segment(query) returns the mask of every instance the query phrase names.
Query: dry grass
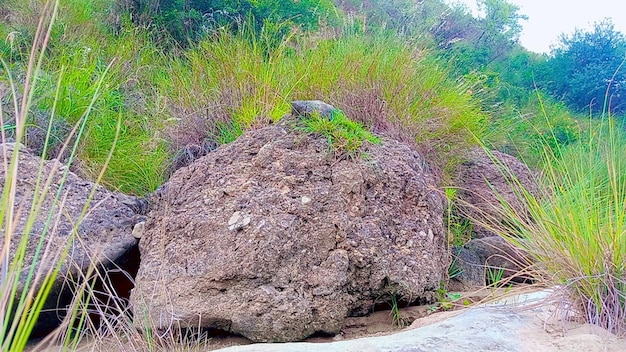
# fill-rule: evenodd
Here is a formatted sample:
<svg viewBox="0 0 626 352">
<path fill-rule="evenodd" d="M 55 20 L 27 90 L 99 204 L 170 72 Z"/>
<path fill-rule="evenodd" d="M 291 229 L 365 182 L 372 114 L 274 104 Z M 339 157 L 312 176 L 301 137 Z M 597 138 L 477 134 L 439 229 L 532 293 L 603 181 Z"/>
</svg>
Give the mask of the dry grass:
<svg viewBox="0 0 626 352">
<path fill-rule="evenodd" d="M 427 52 L 416 49 L 400 38 L 384 34 L 345 34 L 330 38 L 290 37 L 276 47 L 268 47 L 264 39 L 252 36 L 245 32 L 234 34 L 224 31 L 201 43 L 181 58 L 171 58 L 171 63 L 161 75 L 154 76 L 160 99 L 167 102 L 168 110 L 174 118 L 165 133 L 177 151 L 190 144 L 200 146 L 208 140 L 218 145 L 232 141 L 245 130 L 262 126 L 277 120 L 289 112 L 291 100 L 323 100 L 342 110 L 351 119 L 364 124 L 372 132 L 418 145 L 424 150 L 433 152 L 432 160 L 440 162 L 442 168 L 451 167 L 457 161 L 455 153 L 474 143 L 473 136 L 484 136 L 488 123 L 486 115 L 482 114 L 465 86 L 449 78 L 448 73 Z"/>
</svg>

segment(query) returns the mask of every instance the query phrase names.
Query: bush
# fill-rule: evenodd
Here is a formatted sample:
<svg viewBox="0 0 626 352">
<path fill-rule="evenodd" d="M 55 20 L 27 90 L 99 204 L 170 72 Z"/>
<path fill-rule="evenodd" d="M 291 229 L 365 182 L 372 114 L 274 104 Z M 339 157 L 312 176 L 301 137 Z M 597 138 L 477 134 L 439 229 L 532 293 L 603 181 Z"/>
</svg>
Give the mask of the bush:
<svg viewBox="0 0 626 352">
<path fill-rule="evenodd" d="M 363 144 L 380 144 L 380 139 L 375 136 L 360 124 L 351 120 L 342 111 L 338 110 L 332 112 L 330 117 L 323 116 L 319 114 L 314 114 L 301 121 L 300 129 L 310 133 L 319 134 L 327 139 L 329 147 L 337 158 L 350 158 L 352 159 L 360 157 L 360 150 Z"/>
<path fill-rule="evenodd" d="M 540 167 L 543 161 L 546 147 L 552 154 L 558 155 L 563 147 L 574 143 L 582 139 L 587 128 L 587 124 L 581 122 L 577 116 L 571 114 L 564 104 L 555 101 L 541 92 L 526 92 L 527 97 L 523 105 L 504 107 L 501 111 L 502 115 L 494 121 L 490 130 L 491 134 L 489 138 L 493 140 L 492 147 L 520 158 L 531 167 Z"/>
</svg>

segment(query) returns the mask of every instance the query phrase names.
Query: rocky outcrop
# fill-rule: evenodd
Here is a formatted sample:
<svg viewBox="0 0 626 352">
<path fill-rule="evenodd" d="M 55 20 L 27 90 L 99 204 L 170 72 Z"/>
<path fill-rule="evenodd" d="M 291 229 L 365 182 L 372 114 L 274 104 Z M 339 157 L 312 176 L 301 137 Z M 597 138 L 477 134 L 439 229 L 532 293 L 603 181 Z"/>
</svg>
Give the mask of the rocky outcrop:
<svg viewBox="0 0 626 352">
<path fill-rule="evenodd" d="M 338 333 L 345 317 L 366 314 L 377 303 L 389 300 L 391 294 L 402 300 L 431 299 L 444 278 L 448 262 L 442 216 L 444 202 L 440 193 L 433 189 L 434 180 L 422 158 L 411 148 L 393 141 L 370 146 L 362 158 L 338 160 L 329 155 L 326 139 L 292 128 L 297 119 L 285 118 L 278 124 L 246 133 L 234 142 L 223 146 L 178 171 L 155 195 L 140 243 L 142 261 L 131 298 L 136 326 L 141 329 L 148 325 L 158 329 L 194 327 L 218 328 L 245 336 L 255 341 L 296 341 L 318 332 L 332 334 Z"/>
<path fill-rule="evenodd" d="M 46 270 L 55 266 L 59 257 L 51 254 L 60 254 L 68 244 L 68 255 L 63 261 L 59 275 L 34 331 L 39 334 L 44 334 L 58 325 L 59 318 L 65 315 L 64 308 L 72 298 L 71 285 L 65 278 L 71 277 L 73 281 L 92 264 L 105 267 L 118 261 L 137 244 L 137 240 L 131 235 L 134 225 L 143 218 L 130 209 L 137 203 L 135 198 L 111 192 L 79 177 L 68 170 L 66 166 L 55 160 L 43 161 L 38 157 L 31 154 L 22 145 L 19 155 L 19 170 L 17 174 L 14 207 L 17 221 L 12 236 L 8 259 L 13 260 L 20 242 L 29 222 L 29 215 L 34 214 L 25 253 L 23 270 L 19 274 L 19 282 L 18 295 L 23 290 L 28 271 L 34 265 L 36 270 Z M 0 155 L 6 154 L 9 161 L 13 153 L 15 144 L 0 144 Z M 4 187 L 7 175 L 4 168 L 0 168 L 0 187 Z M 30 210 L 34 200 L 41 201 L 41 208 L 37 213 Z M 47 178 L 51 178 L 50 186 L 44 188 Z M 37 254 L 38 246 L 42 247 L 42 254 Z M 38 174 L 43 178 L 38 181 Z M 86 204 L 90 205 L 84 210 Z"/>
<path fill-rule="evenodd" d="M 508 204 L 516 213 L 523 214 L 526 208 L 522 189 L 534 195 L 538 195 L 537 175 L 525 164 L 515 157 L 496 151 L 492 151 L 492 157 L 482 149 L 474 149 L 467 156 L 467 161 L 461 165 L 458 178 L 459 200 L 458 207 L 462 214 L 473 221 L 473 237 L 477 238 L 490 237 L 497 234 L 487 228 L 485 224 L 496 225 L 506 220 L 502 210 L 502 203 Z"/>
</svg>

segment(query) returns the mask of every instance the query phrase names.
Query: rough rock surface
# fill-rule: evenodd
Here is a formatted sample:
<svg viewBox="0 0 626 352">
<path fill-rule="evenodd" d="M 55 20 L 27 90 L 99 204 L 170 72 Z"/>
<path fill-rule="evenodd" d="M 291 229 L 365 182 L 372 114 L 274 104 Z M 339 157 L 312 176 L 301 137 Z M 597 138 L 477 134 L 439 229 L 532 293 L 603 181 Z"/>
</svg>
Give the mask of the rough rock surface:
<svg viewBox="0 0 626 352">
<path fill-rule="evenodd" d="M 459 205 L 460 211 L 471 219 L 482 219 L 488 223 L 501 221 L 503 217 L 500 210 L 502 201 L 508 203 L 515 211 L 523 213 L 525 208 L 524 201 L 518 196 L 519 190 L 515 188 L 516 183 L 507 178 L 510 174 L 514 175 L 518 182 L 531 194 L 538 194 L 537 175 L 530 170 L 528 166 L 515 157 L 496 151 L 492 152 L 494 157 L 498 159 L 500 163 L 496 162 L 482 149 L 474 149 L 468 155 L 468 160 L 461 165 L 459 173 L 459 194 L 461 201 Z M 478 238 L 489 237 L 497 235 L 474 220 L 473 229 L 474 237 Z"/>
<path fill-rule="evenodd" d="M 365 157 L 355 160 L 336 160 L 329 155 L 326 139 L 293 130 L 294 118 L 285 118 L 279 124 L 246 133 L 234 142 L 223 146 L 178 171 L 155 195 L 140 243 L 142 261 L 131 298 L 136 324 L 141 329 L 148 322 L 157 328 L 182 327 L 202 327 L 217 328 L 240 334 L 255 341 L 291 341 L 300 340 L 317 332 L 338 333 L 345 317 L 366 314 L 376 303 L 388 300 L 393 293 L 401 299 L 432 299 L 448 268 L 442 217 L 443 201 L 441 194 L 432 188 L 434 181 L 423 159 L 409 147 L 390 140 L 369 148 Z"/>
<path fill-rule="evenodd" d="M 87 212 L 76 232 L 77 237 L 70 239 L 71 234 L 95 185 L 68 171 L 64 186 L 60 181 L 67 167 L 54 159 L 43 163 L 41 173 L 44 184 L 48 176 L 52 176 L 52 181 L 32 228 L 26 251 L 24 268 L 20 274 L 20 292 L 23 288 L 27 272 L 31 268 L 39 240 L 43 237 L 43 249 L 48 246 L 46 254 L 58 253 L 69 242 L 69 256 L 63 263 L 60 274 L 35 328 L 35 333 L 45 333 L 58 324 L 58 316 L 64 316 L 63 308 L 71 298 L 71 292 L 63 289 L 66 274 L 85 271 L 91 263 L 90 258 L 95 258 L 95 262 L 104 266 L 114 263 L 137 244 L 137 240 L 131 235 L 134 225 L 143 218 L 131 211 L 135 198 L 110 192 L 101 187 L 97 187 Z M 11 242 L 9 258 L 13 259 L 27 222 L 30 208 L 34 198 L 40 199 L 42 195 L 41 189 L 36 193 L 37 178 L 42 159 L 31 154 L 22 145 L 19 156 L 19 171 L 17 176 L 15 206 L 17 222 Z M 8 143 L 0 145 L 0 156 L 5 152 L 9 161 L 16 145 Z M 53 266 L 52 257 L 44 255 L 40 258 L 36 267 L 46 268 Z M 0 166 L 0 187 L 4 187 L 6 176 L 4 168 Z M 60 188 L 60 195 L 58 203 L 54 200 Z M 48 214 L 52 214 L 52 221 L 47 221 Z"/>
<path fill-rule="evenodd" d="M 514 282 L 521 282 L 531 279 L 528 275 L 523 275 L 523 270 L 529 267 L 529 258 L 520 250 L 512 246 L 500 236 L 493 236 L 471 240 L 463 246 L 455 249 L 454 254 L 456 259 L 454 263 L 463 272 L 452 280 L 456 281 L 462 286 L 454 289 L 461 290 L 470 290 L 483 287 L 488 283 L 489 279 L 488 270 L 492 270 L 495 273 L 502 269 L 502 274 L 501 279 L 505 280 L 510 278 Z"/>
</svg>

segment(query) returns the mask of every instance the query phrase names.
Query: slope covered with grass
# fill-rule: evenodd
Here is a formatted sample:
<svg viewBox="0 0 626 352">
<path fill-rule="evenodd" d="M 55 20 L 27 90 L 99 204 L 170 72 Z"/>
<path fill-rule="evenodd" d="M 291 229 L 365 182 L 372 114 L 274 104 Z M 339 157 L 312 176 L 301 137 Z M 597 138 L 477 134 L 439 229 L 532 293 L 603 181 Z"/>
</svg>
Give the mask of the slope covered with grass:
<svg viewBox="0 0 626 352">
<path fill-rule="evenodd" d="M 231 141 L 244 131 L 275 121 L 288 113 L 291 100 L 319 99 L 335 105 L 350 118 L 362 123 L 373 132 L 411 142 L 432 153 L 440 168 L 451 168 L 458 158 L 452 156 L 472 142 L 474 136 L 482 136 L 488 125 L 487 119 L 460 80 L 450 77 L 446 68 L 431 52 L 390 32 L 364 33 L 349 27 L 322 35 L 293 32 L 286 36 L 279 36 L 283 31 L 266 30 L 261 33 L 245 26 L 235 32 L 222 29 L 184 49 L 176 49 L 156 43 L 146 29 L 134 26 L 122 13 L 115 27 L 107 25 L 112 4 L 97 0 L 61 2 L 60 16 L 55 26 L 39 89 L 36 93 L 33 125 L 37 128 L 45 125 L 54 107 L 57 130 L 54 141 L 60 141 L 93 98 L 96 79 L 109 67 L 89 121 L 79 157 L 79 170 L 93 179 L 105 159 L 119 120 L 121 129 L 112 160 L 107 169 L 103 183 L 110 188 L 134 194 L 145 194 L 155 189 L 167 178 L 171 161 L 175 154 L 188 145 L 217 145 Z M 3 47 L 5 58 L 18 77 L 24 66 L 24 53 L 37 12 L 8 0 L 3 6 L 13 20 L 2 24 L 0 34 L 9 35 L 17 42 Z M 58 92 L 53 91 L 58 81 L 61 88 Z"/>
</svg>

